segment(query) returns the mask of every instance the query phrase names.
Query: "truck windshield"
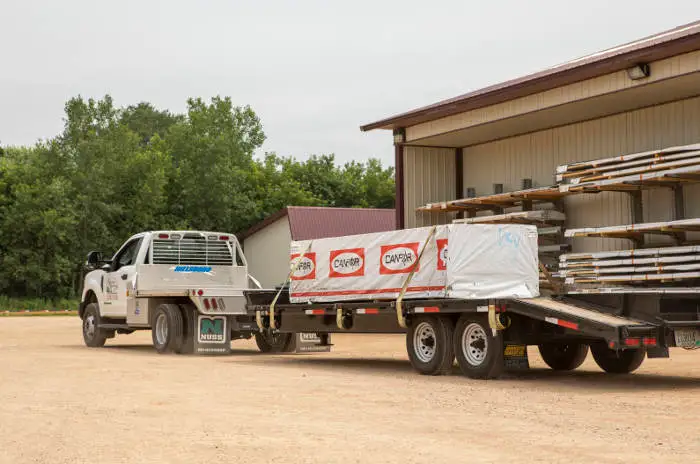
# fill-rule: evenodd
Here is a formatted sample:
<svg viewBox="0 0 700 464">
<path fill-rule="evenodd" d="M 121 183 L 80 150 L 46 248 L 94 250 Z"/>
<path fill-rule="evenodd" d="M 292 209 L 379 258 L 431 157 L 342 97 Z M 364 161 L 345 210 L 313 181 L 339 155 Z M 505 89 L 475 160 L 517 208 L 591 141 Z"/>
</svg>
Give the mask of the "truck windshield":
<svg viewBox="0 0 700 464">
<path fill-rule="evenodd" d="M 230 242 L 216 239 L 212 240 L 202 235 L 196 234 L 186 234 L 180 239 L 166 239 L 154 238 L 152 245 L 152 250 L 153 264 L 205 265 L 214 265 L 229 266 L 234 265 L 233 245 Z"/>
</svg>

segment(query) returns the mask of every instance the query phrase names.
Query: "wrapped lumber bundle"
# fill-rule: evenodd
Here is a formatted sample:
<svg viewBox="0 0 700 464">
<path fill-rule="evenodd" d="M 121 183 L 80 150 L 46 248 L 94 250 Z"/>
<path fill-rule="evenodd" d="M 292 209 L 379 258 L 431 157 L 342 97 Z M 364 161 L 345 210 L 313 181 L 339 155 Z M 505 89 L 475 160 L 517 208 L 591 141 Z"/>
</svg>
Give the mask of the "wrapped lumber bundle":
<svg viewBox="0 0 700 464">
<path fill-rule="evenodd" d="M 537 248 L 537 232 L 534 226 L 514 224 L 488 225 L 452 224 L 437 226 L 314 240 L 292 242 L 290 298 L 293 303 L 386 299 L 397 299 L 405 285 L 405 298 L 456 298 L 479 299 L 511 297 L 527 298 L 539 295 Z"/>
<path fill-rule="evenodd" d="M 692 175 L 700 172 L 700 144 L 668 148 L 660 150 L 617 156 L 589 161 L 579 162 L 558 166 L 556 170 L 556 178 L 562 192 L 608 190 L 624 189 L 626 185 L 648 182 L 678 181 L 685 175 Z"/>
</svg>

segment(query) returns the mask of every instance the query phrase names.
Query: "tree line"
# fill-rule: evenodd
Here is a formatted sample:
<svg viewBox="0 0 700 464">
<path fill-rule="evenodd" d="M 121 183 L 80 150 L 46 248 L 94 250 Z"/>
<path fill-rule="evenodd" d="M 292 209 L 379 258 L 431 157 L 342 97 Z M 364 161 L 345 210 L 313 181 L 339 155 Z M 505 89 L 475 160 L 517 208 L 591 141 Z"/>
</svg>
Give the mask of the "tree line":
<svg viewBox="0 0 700 464">
<path fill-rule="evenodd" d="M 186 114 L 175 114 L 146 103 L 118 108 L 109 95 L 99 100 L 74 98 L 66 102 L 63 132 L 54 137 L 31 146 L 0 146 L 0 295 L 55 298 L 75 296 L 80 284 L 80 268 L 87 252 L 93 249 L 111 253 L 134 232 L 157 229 L 195 229 L 239 232 L 286 205 L 393 208 L 394 203 L 394 175 L 392 167 L 385 167 L 376 159 L 339 165 L 332 154 L 312 156 L 303 161 L 267 152 L 262 158 L 254 156 L 265 140 L 262 122 L 249 106 L 235 106 L 230 98 L 188 99 Z"/>
</svg>

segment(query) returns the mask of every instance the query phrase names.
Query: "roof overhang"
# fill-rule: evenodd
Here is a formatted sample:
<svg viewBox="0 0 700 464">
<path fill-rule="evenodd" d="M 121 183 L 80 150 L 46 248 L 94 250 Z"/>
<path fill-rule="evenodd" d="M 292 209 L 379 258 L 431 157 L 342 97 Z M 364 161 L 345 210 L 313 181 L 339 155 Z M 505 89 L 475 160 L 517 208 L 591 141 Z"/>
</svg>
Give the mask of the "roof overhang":
<svg viewBox="0 0 700 464">
<path fill-rule="evenodd" d="M 361 131 L 402 128 L 489 106 L 624 70 L 637 64 L 653 62 L 700 49 L 700 20 L 692 23 L 652 36 L 568 62 L 540 72 L 498 84 L 414 110 L 361 126 Z"/>
</svg>

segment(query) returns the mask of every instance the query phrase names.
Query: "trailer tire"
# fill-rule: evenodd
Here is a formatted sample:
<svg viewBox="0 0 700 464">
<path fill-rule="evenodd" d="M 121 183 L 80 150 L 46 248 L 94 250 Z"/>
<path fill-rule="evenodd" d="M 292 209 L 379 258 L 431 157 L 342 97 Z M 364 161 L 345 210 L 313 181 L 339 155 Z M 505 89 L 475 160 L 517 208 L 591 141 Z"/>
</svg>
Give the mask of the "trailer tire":
<svg viewBox="0 0 700 464">
<path fill-rule="evenodd" d="M 576 369 L 584 362 L 588 354 L 589 349 L 588 345 L 580 343 L 545 343 L 538 346 L 540 354 L 546 364 L 554 370 L 561 371 L 567 371 Z"/>
<path fill-rule="evenodd" d="M 175 304 L 160 304 L 156 310 L 154 315 L 152 327 L 152 338 L 153 344 L 157 351 L 162 354 L 173 352 L 180 352 L 184 341 L 184 325 L 183 316 L 179 306 Z"/>
<path fill-rule="evenodd" d="M 460 369 L 465 376 L 475 379 L 490 379 L 500 377 L 504 367 L 504 358 L 503 337 L 500 331 L 494 336 L 485 315 L 465 314 L 457 321 L 454 337 L 454 350 Z"/>
<path fill-rule="evenodd" d="M 289 351 L 293 334 L 291 333 L 282 333 L 278 332 L 274 334 L 268 331 L 263 332 L 255 332 L 255 338 L 256 344 L 260 352 L 265 353 L 280 353 Z"/>
<path fill-rule="evenodd" d="M 87 305 L 84 312 L 82 322 L 82 331 L 85 344 L 89 347 L 104 347 L 107 338 L 109 338 L 109 331 L 104 329 L 99 328 L 101 320 L 99 312 L 99 307 L 97 303 L 94 302 Z"/>
<path fill-rule="evenodd" d="M 630 373 L 638 369 L 646 357 L 646 349 L 642 348 L 622 350 L 612 350 L 604 344 L 600 343 L 591 345 L 591 351 L 596 364 L 607 373 L 622 374 Z"/>
<path fill-rule="evenodd" d="M 413 318 L 406 336 L 407 353 L 412 366 L 422 375 L 446 375 L 451 372 L 454 362 L 454 350 L 452 340 L 454 332 L 453 321 L 446 317 L 436 316 L 419 316 Z"/>
</svg>

